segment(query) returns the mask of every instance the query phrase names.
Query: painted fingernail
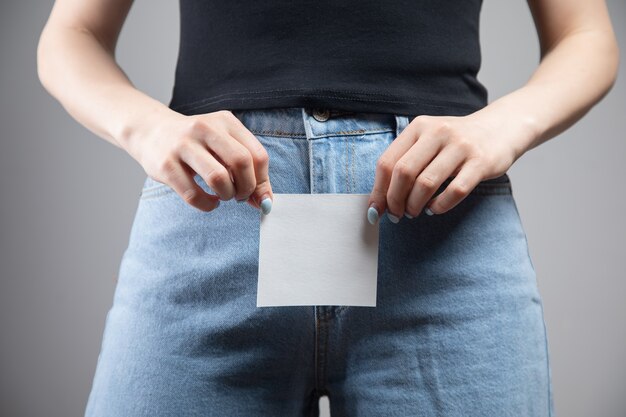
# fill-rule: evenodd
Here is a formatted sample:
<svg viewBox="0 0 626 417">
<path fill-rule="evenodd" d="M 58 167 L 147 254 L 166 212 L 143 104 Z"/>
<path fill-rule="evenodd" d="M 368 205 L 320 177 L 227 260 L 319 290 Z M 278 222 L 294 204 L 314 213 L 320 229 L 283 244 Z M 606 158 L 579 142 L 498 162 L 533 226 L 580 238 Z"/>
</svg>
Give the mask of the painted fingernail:
<svg viewBox="0 0 626 417">
<path fill-rule="evenodd" d="M 268 197 L 264 199 L 263 199 L 260 205 L 262 213 L 266 215 L 267 215 L 270 213 L 272 206 L 272 202 L 270 198 Z"/>
<path fill-rule="evenodd" d="M 411 219 L 414 217 L 409 214 L 405 212 L 405 217 L 407 217 L 407 218 Z"/>
<path fill-rule="evenodd" d="M 367 218 L 370 224 L 374 225 L 378 219 L 379 217 L 378 211 L 374 205 L 373 205 L 368 208 L 367 214 Z"/>
<path fill-rule="evenodd" d="M 427 215 L 432 216 L 434 213 L 429 209 L 431 208 L 426 207 L 428 208 L 424 208 L 426 209 L 424 210 Z"/>
<path fill-rule="evenodd" d="M 396 216 L 388 212 L 387 211 L 387 215 L 391 222 L 394 223 L 398 223 L 400 219 Z"/>
</svg>

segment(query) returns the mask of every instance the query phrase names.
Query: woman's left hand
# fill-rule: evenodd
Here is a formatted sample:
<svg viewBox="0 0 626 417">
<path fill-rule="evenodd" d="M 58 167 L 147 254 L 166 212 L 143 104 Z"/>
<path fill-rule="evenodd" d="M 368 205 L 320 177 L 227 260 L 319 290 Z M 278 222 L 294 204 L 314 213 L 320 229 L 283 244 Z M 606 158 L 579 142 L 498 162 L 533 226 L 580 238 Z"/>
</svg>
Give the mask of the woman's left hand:
<svg viewBox="0 0 626 417">
<path fill-rule="evenodd" d="M 481 181 L 502 176 L 522 154 L 515 145 L 517 138 L 510 137 L 519 133 L 508 131 L 504 120 L 494 120 L 493 114 L 488 120 L 478 112 L 467 116 L 436 116 L 420 115 L 413 119 L 384 152 L 377 162 L 374 186 L 369 201 L 368 219 L 372 224 L 387 210 L 390 220 L 395 223 L 406 213 L 409 218 L 416 217 L 424 208 L 428 214 L 442 214 L 460 203 Z M 430 202 L 431 198 L 448 177 L 454 177 L 448 186 Z"/>
</svg>

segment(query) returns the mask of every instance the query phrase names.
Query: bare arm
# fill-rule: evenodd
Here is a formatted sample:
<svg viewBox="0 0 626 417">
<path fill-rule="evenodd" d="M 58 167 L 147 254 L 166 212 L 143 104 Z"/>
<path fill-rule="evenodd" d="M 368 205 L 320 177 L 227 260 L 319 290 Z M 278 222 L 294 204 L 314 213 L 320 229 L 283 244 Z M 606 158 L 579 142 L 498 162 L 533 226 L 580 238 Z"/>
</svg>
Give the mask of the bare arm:
<svg viewBox="0 0 626 417">
<path fill-rule="evenodd" d="M 144 117 L 157 117 L 167 111 L 165 105 L 136 89 L 115 60 L 115 48 L 120 32 L 133 0 L 86 1 L 80 0 L 57 0 L 54 5 L 48 21 L 43 29 L 37 51 L 38 74 L 43 86 L 61 103 L 71 116 L 94 133 L 121 148 L 125 148 L 134 120 Z"/>
<path fill-rule="evenodd" d="M 229 110 L 190 116 L 180 114 L 159 101 L 136 89 L 115 60 L 115 49 L 120 32 L 133 0 L 56 0 L 39 40 L 37 52 L 37 68 L 40 81 L 49 93 L 59 101 L 70 115 L 89 130 L 127 152 L 140 163 L 148 175 L 156 180 L 169 185 L 188 203 L 204 211 L 210 211 L 216 208 L 221 200 L 236 198 L 268 213 L 273 195 L 268 175 L 268 154 L 258 140 Z M 192 178 L 197 172 L 217 195 L 207 194 Z"/>
<path fill-rule="evenodd" d="M 495 101 L 485 109 L 485 113 L 507 111 L 519 114 L 522 122 L 527 124 L 528 134 L 520 138 L 516 151 L 516 159 L 524 153 L 564 131 L 580 119 L 607 94 L 616 80 L 619 62 L 619 49 L 604 0 L 528 0 L 540 41 L 541 62 L 527 83 L 521 88 Z"/>
<path fill-rule="evenodd" d="M 415 218 L 426 207 L 426 214 L 441 214 L 451 209 L 464 199 L 480 181 L 501 176 L 524 153 L 562 132 L 578 120 L 606 95 L 616 81 L 619 58 L 618 47 L 604 0 L 528 0 L 540 41 L 542 62 L 525 85 L 467 116 L 417 116 L 378 159 L 375 182 L 369 201 L 369 217 L 372 224 L 386 210 L 395 224 L 406 213 Z M 448 177 L 454 178 L 440 194 L 431 198 Z"/>
</svg>

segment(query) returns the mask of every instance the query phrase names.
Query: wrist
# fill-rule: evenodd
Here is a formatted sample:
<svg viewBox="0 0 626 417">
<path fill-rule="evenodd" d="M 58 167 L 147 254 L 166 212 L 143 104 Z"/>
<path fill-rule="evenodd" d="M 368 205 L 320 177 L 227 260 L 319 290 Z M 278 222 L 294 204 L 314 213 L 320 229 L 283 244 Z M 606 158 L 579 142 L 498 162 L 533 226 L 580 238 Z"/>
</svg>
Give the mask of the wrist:
<svg viewBox="0 0 626 417">
<path fill-rule="evenodd" d="M 138 159 L 139 145 L 144 137 L 158 124 L 164 120 L 171 117 L 178 117 L 181 115 L 160 102 L 150 98 L 148 103 L 143 103 L 133 106 L 132 110 L 125 112 L 126 116 L 121 119 L 117 130 L 117 134 L 114 135 L 115 139 L 119 146 L 136 159 Z"/>
<path fill-rule="evenodd" d="M 490 121 L 496 134 L 503 134 L 503 136 L 510 144 L 515 160 L 519 158 L 526 152 L 536 146 L 543 134 L 543 130 L 539 119 L 537 115 L 538 106 L 532 104 L 530 97 L 527 97 L 523 88 L 500 98 L 491 103 L 476 113 Z"/>
</svg>

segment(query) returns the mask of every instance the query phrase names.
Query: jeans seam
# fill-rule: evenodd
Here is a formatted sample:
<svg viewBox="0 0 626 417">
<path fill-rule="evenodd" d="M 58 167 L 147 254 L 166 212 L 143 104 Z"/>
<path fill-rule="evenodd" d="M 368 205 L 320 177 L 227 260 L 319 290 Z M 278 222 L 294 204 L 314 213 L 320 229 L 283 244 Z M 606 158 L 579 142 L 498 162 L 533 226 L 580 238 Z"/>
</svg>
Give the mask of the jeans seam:
<svg viewBox="0 0 626 417">
<path fill-rule="evenodd" d="M 277 137 L 287 137 L 292 138 L 307 139 L 306 133 L 296 132 L 287 132 L 276 130 L 265 130 L 249 129 L 250 132 L 256 135 L 264 136 Z"/>
<path fill-rule="evenodd" d="M 356 173 L 355 168 L 356 152 L 356 148 L 355 141 L 351 141 L 352 154 L 351 163 L 351 171 L 352 189 L 356 189 Z"/>
<path fill-rule="evenodd" d="M 320 139 L 331 137 L 356 136 L 360 136 L 377 134 L 389 132 L 394 132 L 394 130 L 387 128 L 383 129 L 377 130 L 362 129 L 347 131 L 330 132 L 319 136 L 312 137 L 308 140 L 314 141 Z"/>
<path fill-rule="evenodd" d="M 318 394 L 326 391 L 325 386 L 326 372 L 328 345 L 328 327 L 329 313 L 325 311 L 323 306 L 315 306 L 315 318 L 316 322 L 315 327 L 316 331 L 315 342 L 315 389 Z"/>
<path fill-rule="evenodd" d="M 170 194 L 176 192 L 170 186 L 163 184 L 165 185 L 159 185 L 144 189 L 140 193 L 139 199 L 146 200 L 159 197 Z"/>
<path fill-rule="evenodd" d="M 350 140 L 349 136 L 346 140 L 346 161 L 344 165 L 345 167 L 345 187 L 346 191 L 345 192 L 349 194 L 350 192 L 350 186 L 349 182 L 350 178 L 349 179 L 350 169 L 351 154 L 350 151 Z"/>
</svg>

